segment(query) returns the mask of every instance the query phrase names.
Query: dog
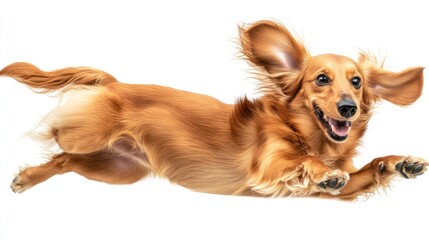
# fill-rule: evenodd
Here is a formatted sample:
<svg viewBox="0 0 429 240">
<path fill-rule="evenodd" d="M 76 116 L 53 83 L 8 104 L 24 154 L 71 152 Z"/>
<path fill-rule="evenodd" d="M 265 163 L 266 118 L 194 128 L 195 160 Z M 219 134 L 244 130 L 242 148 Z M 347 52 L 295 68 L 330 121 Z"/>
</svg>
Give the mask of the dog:
<svg viewBox="0 0 429 240">
<path fill-rule="evenodd" d="M 423 67 L 415 67 L 396 72 L 384 70 L 373 55 L 361 51 L 359 59 L 355 61 L 345 56 L 330 54 L 311 56 L 305 46 L 290 33 L 281 23 L 265 20 L 239 27 L 239 40 L 243 57 L 259 72 L 258 77 L 263 95 L 256 99 L 241 98 L 234 104 L 225 104 L 212 97 L 155 85 L 142 85 L 121 83 L 108 73 L 87 67 L 73 67 L 52 71 L 43 71 L 28 63 L 14 63 L 2 69 L 0 75 L 13 78 L 40 93 L 60 93 L 60 104 L 41 121 L 41 129 L 36 134 L 43 140 L 54 140 L 62 152 L 51 155 L 49 161 L 41 165 L 24 169 L 14 178 L 11 187 L 14 192 L 21 193 L 55 175 L 74 172 L 92 180 L 113 184 L 131 184 L 151 175 L 163 177 L 174 183 L 195 191 L 217 194 L 255 196 L 306 196 L 352 200 L 375 193 L 379 188 L 386 188 L 394 177 L 414 178 L 425 172 L 429 162 L 421 158 L 409 156 L 388 156 L 376 158 L 360 169 L 354 167 L 352 159 L 357 153 L 356 149 L 367 128 L 373 106 L 377 101 L 386 100 L 401 107 L 411 104 L 421 96 L 423 84 Z"/>
</svg>

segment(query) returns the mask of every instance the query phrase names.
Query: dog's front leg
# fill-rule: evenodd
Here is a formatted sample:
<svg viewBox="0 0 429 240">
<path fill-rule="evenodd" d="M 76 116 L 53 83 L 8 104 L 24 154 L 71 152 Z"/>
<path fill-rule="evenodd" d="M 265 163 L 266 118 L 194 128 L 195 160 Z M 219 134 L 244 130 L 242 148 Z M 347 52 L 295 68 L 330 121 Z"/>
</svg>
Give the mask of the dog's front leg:
<svg viewBox="0 0 429 240">
<path fill-rule="evenodd" d="M 339 198 L 352 200 L 360 196 L 374 193 L 379 188 L 388 187 L 392 179 L 396 176 L 403 177 L 407 179 L 415 178 L 415 177 L 424 173 L 429 163 L 423 159 L 410 156 L 392 156 L 394 155 L 377 158 L 369 163 L 356 172 L 350 174 L 350 179 L 347 185 L 340 191 Z"/>
<path fill-rule="evenodd" d="M 339 194 L 340 189 L 344 187 L 349 179 L 348 173 L 337 169 L 333 170 L 327 167 L 322 160 L 314 156 L 302 156 L 294 158 L 289 155 L 282 156 L 281 154 L 273 154 L 271 158 L 267 158 L 258 164 L 256 169 L 250 170 L 249 180 L 247 186 L 253 191 L 266 196 L 305 196 L 320 192 L 332 195 Z"/>
</svg>

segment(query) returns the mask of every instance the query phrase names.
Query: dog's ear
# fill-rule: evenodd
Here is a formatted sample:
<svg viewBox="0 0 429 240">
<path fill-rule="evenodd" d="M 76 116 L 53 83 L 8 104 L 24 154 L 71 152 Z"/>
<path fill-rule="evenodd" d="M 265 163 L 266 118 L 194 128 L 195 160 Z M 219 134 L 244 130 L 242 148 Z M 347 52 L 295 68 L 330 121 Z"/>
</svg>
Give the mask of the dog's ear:
<svg viewBox="0 0 429 240">
<path fill-rule="evenodd" d="M 259 78 L 261 89 L 268 89 L 275 92 L 281 91 L 282 95 L 292 99 L 296 94 L 300 87 L 300 74 L 305 61 L 309 56 L 303 44 L 296 40 L 288 30 L 282 24 L 269 21 L 259 21 L 247 27 L 240 28 L 240 39 L 242 48 L 242 52 L 252 64 L 258 67 L 269 75 L 262 74 L 265 77 Z"/>
<path fill-rule="evenodd" d="M 247 27 L 240 28 L 240 39 L 243 53 L 252 63 L 268 72 L 270 74 L 275 74 L 279 72 L 299 70 L 302 66 L 304 60 L 308 54 L 304 46 L 292 36 L 292 35 L 282 24 L 269 21 L 259 21 Z"/>
<path fill-rule="evenodd" d="M 424 68 L 418 67 L 409 68 L 399 72 L 393 72 L 384 70 L 380 67 L 378 67 L 374 64 L 368 64 L 368 56 L 361 55 L 359 62 L 362 63 L 367 81 L 367 96 L 370 101 L 376 101 L 382 99 L 389 101 L 397 105 L 404 106 L 409 105 L 416 101 L 422 95 L 423 81 L 423 72 Z"/>
</svg>

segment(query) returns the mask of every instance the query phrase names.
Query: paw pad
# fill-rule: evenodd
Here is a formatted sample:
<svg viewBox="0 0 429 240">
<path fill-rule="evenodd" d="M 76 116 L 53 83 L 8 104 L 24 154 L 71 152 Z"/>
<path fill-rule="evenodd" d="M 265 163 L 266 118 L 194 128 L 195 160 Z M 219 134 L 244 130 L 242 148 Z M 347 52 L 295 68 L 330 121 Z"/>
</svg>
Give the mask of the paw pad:
<svg viewBox="0 0 429 240">
<path fill-rule="evenodd" d="M 423 174 L 425 170 L 425 167 L 426 163 L 410 157 L 411 158 L 406 158 L 405 160 L 398 162 L 395 166 L 395 170 L 399 172 L 403 177 L 407 179 L 415 177 Z"/>
<path fill-rule="evenodd" d="M 325 181 L 321 182 L 317 184 L 320 188 L 326 189 L 328 188 L 337 190 L 340 189 L 345 186 L 346 182 L 344 179 L 339 179 L 334 177 L 334 178 L 329 179 Z"/>
<path fill-rule="evenodd" d="M 28 182 L 25 182 L 18 174 L 13 180 L 10 186 L 13 192 L 17 193 L 21 193 L 25 191 L 26 190 L 31 187 Z"/>
</svg>

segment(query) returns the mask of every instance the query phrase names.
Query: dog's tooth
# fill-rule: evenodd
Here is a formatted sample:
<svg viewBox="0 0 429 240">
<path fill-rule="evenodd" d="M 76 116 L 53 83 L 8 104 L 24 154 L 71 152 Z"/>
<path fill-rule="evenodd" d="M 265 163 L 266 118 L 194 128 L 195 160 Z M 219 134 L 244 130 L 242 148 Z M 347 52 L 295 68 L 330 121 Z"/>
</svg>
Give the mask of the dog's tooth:
<svg viewBox="0 0 429 240">
<path fill-rule="evenodd" d="M 335 124 L 330 124 L 332 131 L 336 134 L 337 134 L 337 130 L 334 125 Z"/>
</svg>

